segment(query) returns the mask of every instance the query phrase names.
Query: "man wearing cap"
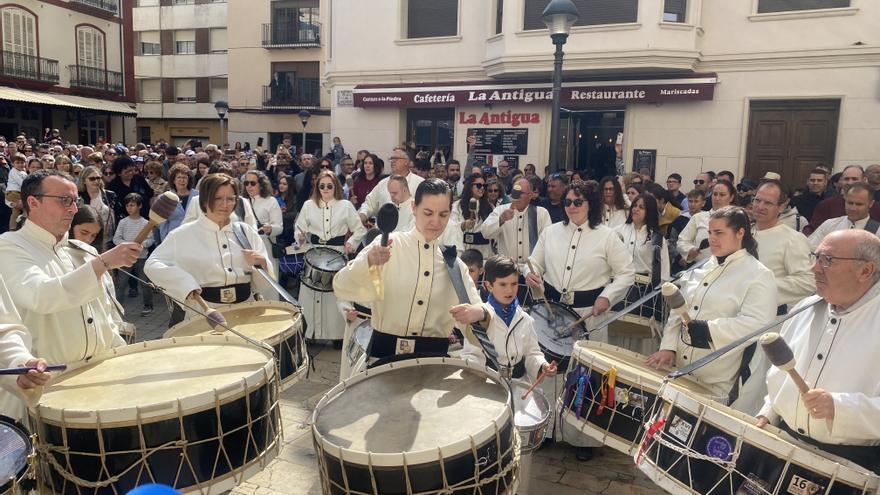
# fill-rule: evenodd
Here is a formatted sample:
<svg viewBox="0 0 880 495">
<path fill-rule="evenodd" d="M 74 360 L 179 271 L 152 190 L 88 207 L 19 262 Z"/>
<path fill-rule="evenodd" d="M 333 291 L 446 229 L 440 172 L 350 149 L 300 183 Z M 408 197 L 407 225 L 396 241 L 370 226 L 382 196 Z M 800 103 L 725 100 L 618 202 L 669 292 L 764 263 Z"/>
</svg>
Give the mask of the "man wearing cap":
<svg viewBox="0 0 880 495">
<path fill-rule="evenodd" d="M 825 236 L 834 231 L 852 229 L 862 229 L 877 235 L 880 230 L 880 222 L 870 217 L 870 210 L 874 206 L 873 191 L 866 183 L 859 182 L 849 186 L 845 193 L 845 215 L 827 220 L 820 225 L 809 237 L 811 247 L 817 247 Z"/>
</svg>

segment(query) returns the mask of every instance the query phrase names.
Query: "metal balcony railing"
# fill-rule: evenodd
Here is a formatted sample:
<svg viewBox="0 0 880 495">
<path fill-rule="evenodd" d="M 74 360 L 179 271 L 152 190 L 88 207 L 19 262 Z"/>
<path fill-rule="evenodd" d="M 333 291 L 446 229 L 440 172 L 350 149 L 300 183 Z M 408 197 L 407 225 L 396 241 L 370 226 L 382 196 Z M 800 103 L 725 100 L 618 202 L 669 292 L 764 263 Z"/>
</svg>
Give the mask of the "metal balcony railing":
<svg viewBox="0 0 880 495">
<path fill-rule="evenodd" d="M 91 7 L 102 10 L 106 12 L 111 13 L 115 15 L 118 13 L 118 0 L 69 0 L 73 3 L 85 5 Z"/>
<path fill-rule="evenodd" d="M 273 23 L 263 24 L 262 35 L 262 46 L 265 48 L 277 48 L 320 47 L 320 25 L 315 23 L 295 22 L 275 22 Z"/>
<path fill-rule="evenodd" d="M 263 98 L 262 103 L 263 108 L 285 108 L 316 107 L 320 106 L 320 102 L 319 83 L 318 79 L 298 79 L 295 84 L 289 85 L 285 87 L 276 85 L 263 86 Z"/>
<path fill-rule="evenodd" d="M 3 51 L 0 60 L 0 75 L 6 77 L 40 82 L 54 84 L 58 84 L 59 80 L 58 61 L 21 53 L 9 52 Z"/>
<path fill-rule="evenodd" d="M 120 94 L 123 92 L 123 75 L 121 72 L 109 71 L 103 69 L 79 65 L 68 65 L 70 72 L 70 88 L 88 89 Z"/>
</svg>

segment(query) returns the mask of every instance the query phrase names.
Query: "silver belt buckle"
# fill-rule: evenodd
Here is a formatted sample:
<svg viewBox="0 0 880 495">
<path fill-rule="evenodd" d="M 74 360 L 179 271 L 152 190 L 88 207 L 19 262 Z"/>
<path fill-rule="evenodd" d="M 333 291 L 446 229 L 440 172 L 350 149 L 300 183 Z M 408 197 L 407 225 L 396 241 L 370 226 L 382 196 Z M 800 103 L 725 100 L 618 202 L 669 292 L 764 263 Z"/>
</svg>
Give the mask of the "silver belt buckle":
<svg viewBox="0 0 880 495">
<path fill-rule="evenodd" d="M 322 245 L 326 245 L 327 243 L 327 241 L 322 239 L 319 239 L 319 244 Z"/>
<path fill-rule="evenodd" d="M 236 302 L 236 292 L 235 288 L 225 287 L 220 289 L 220 302 L 229 304 Z"/>
<path fill-rule="evenodd" d="M 561 298 L 561 302 L 566 305 L 571 306 L 574 304 L 574 293 L 572 292 L 566 292 L 562 294 Z"/>
<path fill-rule="evenodd" d="M 474 239 L 475 237 L 473 233 L 469 233 L 464 235 L 464 243 L 467 244 L 472 244 L 474 243 Z"/>
</svg>

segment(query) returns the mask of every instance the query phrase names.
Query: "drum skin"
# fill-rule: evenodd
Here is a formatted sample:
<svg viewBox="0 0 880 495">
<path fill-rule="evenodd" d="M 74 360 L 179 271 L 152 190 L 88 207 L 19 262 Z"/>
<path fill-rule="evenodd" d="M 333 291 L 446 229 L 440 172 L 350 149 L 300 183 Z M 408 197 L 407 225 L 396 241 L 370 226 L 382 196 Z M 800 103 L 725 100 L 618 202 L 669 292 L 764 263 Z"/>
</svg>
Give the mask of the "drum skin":
<svg viewBox="0 0 880 495">
<path fill-rule="evenodd" d="M 495 372 L 451 358 L 427 358 L 397 362 L 374 368 L 340 383 L 320 400 L 313 415 L 313 435 L 325 494 L 373 493 L 373 482 L 381 494 L 434 494 L 443 491 L 444 470 L 449 486 L 459 485 L 459 489 L 449 492 L 458 495 L 478 493 L 491 494 L 509 493 L 518 467 L 513 418 L 508 404 L 510 396 Z M 490 480 L 500 470 L 507 470 L 498 479 Z M 473 486 L 483 480 L 479 491 Z"/>
<path fill-rule="evenodd" d="M 301 281 L 308 287 L 316 291 L 323 292 L 333 292 L 332 284 L 335 274 L 345 266 L 346 260 L 345 255 L 338 251 L 327 247 L 315 247 L 306 252 L 305 257 L 305 265 L 301 273 Z"/>
<path fill-rule="evenodd" d="M 30 414 L 42 449 L 41 472 L 44 493 L 71 494 L 87 493 L 110 494 L 124 493 L 139 485 L 152 482 L 169 485 L 184 493 L 196 492 L 214 494 L 224 492 L 265 466 L 280 447 L 280 416 L 277 404 L 277 376 L 271 354 L 238 338 L 219 336 L 203 336 L 155 341 L 117 348 L 59 377 L 44 393 L 40 403 Z M 75 478 L 100 484 L 98 488 L 80 486 Z"/>
<path fill-rule="evenodd" d="M 578 338 L 577 333 L 586 333 L 586 328 L 582 323 L 576 326 L 574 332 L 568 337 L 559 337 L 555 332 L 560 329 L 572 324 L 580 319 L 579 315 L 570 307 L 561 303 L 549 301 L 546 303 L 538 301 L 524 310 L 533 317 L 538 343 L 548 362 L 556 361 L 559 369 L 568 369 L 569 361 L 574 345 Z M 551 309 L 553 315 L 548 315 L 547 304 Z"/>
</svg>

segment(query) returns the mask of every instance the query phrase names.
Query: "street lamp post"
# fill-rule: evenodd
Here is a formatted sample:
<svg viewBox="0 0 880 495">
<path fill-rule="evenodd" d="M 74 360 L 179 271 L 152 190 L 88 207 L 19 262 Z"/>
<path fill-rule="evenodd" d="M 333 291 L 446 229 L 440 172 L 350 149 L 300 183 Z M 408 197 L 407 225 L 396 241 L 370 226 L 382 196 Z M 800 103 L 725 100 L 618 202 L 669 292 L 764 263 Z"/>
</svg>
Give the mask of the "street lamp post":
<svg viewBox="0 0 880 495">
<path fill-rule="evenodd" d="M 224 120 L 225 116 L 229 109 L 227 102 L 222 100 L 218 100 L 214 106 L 216 111 L 219 117 L 220 129 L 220 141 L 217 145 L 222 149 L 226 141 L 227 141 L 225 137 Z"/>
<path fill-rule="evenodd" d="M 307 110 L 303 109 L 298 114 L 301 121 L 303 127 L 302 134 L 302 153 L 306 153 L 306 128 L 308 121 L 311 117 L 311 113 Z"/>
<path fill-rule="evenodd" d="M 551 172 L 556 172 L 559 168 L 559 154 L 560 100 L 563 58 L 564 54 L 562 48 L 566 42 L 572 26 L 580 18 L 576 7 L 571 0 L 551 0 L 543 12 L 542 17 L 549 30 L 551 39 L 555 47 L 552 98 L 552 107 L 549 164 Z"/>
</svg>

